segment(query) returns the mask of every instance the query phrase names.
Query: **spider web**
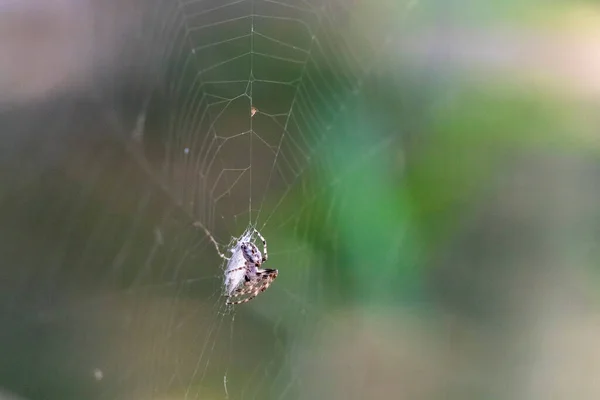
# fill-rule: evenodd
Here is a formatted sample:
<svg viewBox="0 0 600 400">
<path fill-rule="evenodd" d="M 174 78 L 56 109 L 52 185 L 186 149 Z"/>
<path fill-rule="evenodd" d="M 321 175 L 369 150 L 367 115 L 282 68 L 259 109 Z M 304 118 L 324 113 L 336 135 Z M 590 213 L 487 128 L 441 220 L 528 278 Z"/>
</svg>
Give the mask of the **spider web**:
<svg viewBox="0 0 600 400">
<path fill-rule="evenodd" d="M 112 93 L 111 117 L 122 132 L 127 154 L 118 157 L 108 151 L 98 151 L 93 162 L 81 155 L 77 161 L 88 171 L 78 211 L 71 215 L 65 231 L 71 229 L 96 194 L 109 205 L 90 218 L 91 234 L 81 241 L 73 269 L 97 270 L 95 283 L 75 290 L 43 317 L 53 321 L 77 317 L 79 329 L 87 334 L 73 333 L 73 348 L 99 345 L 107 351 L 89 351 L 82 372 L 100 383 L 85 395 L 99 398 L 266 399 L 298 398 L 304 383 L 293 366 L 303 340 L 312 337 L 317 325 L 326 322 L 319 305 L 337 294 L 325 285 L 321 270 L 325 262 L 311 243 L 312 226 L 332 219 L 313 210 L 322 201 L 328 209 L 341 206 L 325 195 L 331 186 L 346 182 L 382 153 L 395 139 L 393 130 L 378 136 L 370 131 L 346 133 L 366 100 L 365 84 L 382 73 L 396 29 L 409 4 L 334 1 L 250 0 L 195 1 L 157 1 L 146 7 L 139 26 L 140 46 L 130 56 L 143 70 L 152 70 L 153 85 L 140 87 L 127 101 Z M 216 250 L 230 256 L 240 237 L 255 226 L 267 240 L 270 252 L 265 268 L 277 268 L 280 275 L 267 291 L 245 305 L 228 307 L 223 296 L 223 262 Z M 362 152 L 347 154 L 339 144 L 345 142 L 359 143 Z M 126 118 L 132 108 L 136 118 Z"/>
<path fill-rule="evenodd" d="M 171 276 L 175 301 L 164 329 L 150 333 L 175 368 L 153 372 L 157 379 L 152 389 L 176 394 L 185 399 L 206 398 L 293 398 L 299 382 L 294 379 L 290 361 L 290 329 L 310 329 L 313 311 L 324 293 L 309 288 L 314 282 L 311 270 L 312 251 L 295 237 L 305 208 L 320 195 L 319 188 L 332 183 L 312 184 L 310 178 L 326 165 L 319 165 L 319 152 L 336 142 L 329 140 L 331 131 L 360 95 L 365 79 L 376 73 L 391 41 L 395 21 L 365 29 L 361 13 L 372 8 L 367 3 L 335 1 L 222 0 L 157 3 L 149 20 L 159 21 L 162 29 L 154 32 L 153 42 L 164 44 L 160 53 L 150 52 L 161 67 L 156 87 L 146 97 L 130 138 L 142 148 L 133 150 L 139 161 L 175 207 L 156 228 L 157 243 L 177 254 L 162 266 Z M 268 292 L 243 309 L 226 307 L 221 296 L 223 279 L 213 241 L 223 253 L 235 247 L 242 236 L 254 226 L 266 237 L 271 250 L 267 268 L 279 268 L 281 277 Z M 149 286 L 138 274 L 130 289 L 136 298 L 145 289 L 169 287 L 160 282 Z M 352 163 L 358 167 L 369 160 L 390 137 L 369 140 L 372 152 Z M 198 241 L 184 251 L 167 232 L 187 231 L 186 240 Z M 204 306 L 180 307 L 176 304 L 201 296 Z M 293 195 L 302 199 L 300 208 L 286 203 Z M 186 227 L 191 222 L 199 229 L 190 235 Z M 186 264 L 185 273 L 176 266 Z M 300 285 L 290 285 L 295 279 Z"/>
<path fill-rule="evenodd" d="M 270 224 L 291 191 L 301 183 L 303 175 L 337 118 L 343 118 L 344 109 L 360 92 L 363 79 L 371 73 L 392 32 L 366 32 L 374 37 L 363 36 L 353 26 L 357 5 L 345 2 L 269 1 L 235 1 L 224 2 L 179 2 L 173 13 L 177 33 L 181 38 L 165 48 L 167 60 L 176 60 L 166 70 L 164 93 L 170 104 L 165 159 L 159 167 L 160 179 L 176 202 L 221 244 L 230 239 L 217 229 L 224 229 L 233 239 L 226 248 L 233 248 L 246 227 L 256 227 L 271 240 L 271 267 L 290 272 L 288 279 L 299 279 L 307 283 L 308 266 L 294 261 L 301 249 L 299 243 L 281 244 L 272 238 L 284 230 L 293 231 L 298 213 L 293 211 L 292 219 L 283 216 L 278 224 Z M 281 288 L 286 306 L 274 315 L 265 311 L 257 339 L 246 341 L 248 327 L 238 325 L 234 331 L 234 317 L 227 316 L 220 297 L 215 300 L 213 311 L 217 317 L 204 337 L 198 339 L 204 344 L 192 373 L 186 375 L 184 398 L 203 398 L 208 392 L 213 398 L 215 380 L 223 376 L 223 395 L 235 397 L 263 398 L 269 393 L 279 398 L 287 398 L 293 391 L 292 371 L 276 370 L 285 357 L 285 320 L 280 313 L 292 314 L 296 324 L 318 298 L 306 299 L 311 290 L 289 291 Z M 214 349 L 218 342 L 228 343 L 232 353 L 224 364 Z M 263 309 L 269 310 L 268 298 L 260 298 Z M 309 188 L 300 194 L 305 199 L 314 194 Z"/>
</svg>

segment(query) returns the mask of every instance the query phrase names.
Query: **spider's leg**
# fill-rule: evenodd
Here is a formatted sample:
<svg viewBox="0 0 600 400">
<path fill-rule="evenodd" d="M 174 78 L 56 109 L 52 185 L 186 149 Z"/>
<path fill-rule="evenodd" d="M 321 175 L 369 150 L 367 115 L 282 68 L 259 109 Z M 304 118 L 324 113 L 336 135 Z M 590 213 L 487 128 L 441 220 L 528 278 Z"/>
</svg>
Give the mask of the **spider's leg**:
<svg viewBox="0 0 600 400">
<path fill-rule="evenodd" d="M 225 260 L 229 260 L 230 259 L 223 254 L 222 254 L 219 248 L 218 244 L 214 238 L 208 230 L 200 221 L 197 221 L 193 223 L 194 228 L 195 227 L 199 227 L 204 230 L 205 233 L 214 246 L 216 250 L 218 255 L 223 259 Z"/>
<path fill-rule="evenodd" d="M 261 240 L 263 244 L 263 255 L 262 262 L 266 262 L 268 258 L 267 245 L 267 243 L 264 237 L 258 231 L 258 230 L 254 229 L 254 231 Z"/>
<path fill-rule="evenodd" d="M 227 300 L 227 304 L 239 304 L 246 301 L 244 301 L 244 300 L 248 301 L 253 298 L 258 294 L 259 290 L 254 285 L 250 284 L 250 285 L 243 287 L 238 288 L 234 293 L 233 295 L 229 296 L 230 300 Z M 231 301 L 231 299 L 239 298 L 240 297 L 251 292 L 253 295 L 246 299 L 245 299 L 239 300 L 235 302 Z"/>
<path fill-rule="evenodd" d="M 233 305 L 245 303 L 253 299 L 261 293 L 267 290 L 268 288 L 277 277 L 277 270 L 260 270 L 258 276 L 257 274 L 258 279 L 254 279 L 246 283 L 244 287 L 241 287 L 236 290 L 233 295 L 229 296 L 231 300 L 233 298 L 238 298 L 246 294 L 250 293 L 251 295 L 247 298 L 241 300 L 233 301 L 228 300 L 226 303 L 230 305 Z"/>
<path fill-rule="evenodd" d="M 227 303 L 232 305 L 245 303 L 253 299 L 266 290 L 271 282 L 267 282 L 262 284 L 257 287 L 252 286 L 242 290 L 241 290 L 231 297 L 238 297 L 251 292 L 251 296 L 247 298 L 233 302 L 228 301 Z"/>
<path fill-rule="evenodd" d="M 278 270 L 276 269 L 257 269 L 255 273 L 258 276 L 270 276 L 274 275 L 276 277 L 278 274 Z"/>
<path fill-rule="evenodd" d="M 257 294 L 254 295 L 245 299 L 233 302 L 227 301 L 226 304 L 229 305 L 233 305 L 242 304 L 248 302 L 256 297 Z"/>
<path fill-rule="evenodd" d="M 246 269 L 248 268 L 244 266 L 244 267 L 235 268 L 227 271 L 225 273 L 227 274 L 237 271 L 245 269 Z"/>
<path fill-rule="evenodd" d="M 238 297 L 243 295 L 249 293 L 253 292 L 256 286 L 257 282 L 255 281 L 248 281 L 243 284 L 243 286 L 238 287 L 230 297 Z"/>
<path fill-rule="evenodd" d="M 254 265 L 249 262 L 247 260 L 244 265 L 244 266 L 232 269 L 225 272 L 226 274 L 230 274 L 229 273 L 241 270 L 245 270 L 249 273 L 252 273 L 252 266 Z M 247 275 L 244 276 L 247 277 Z"/>
</svg>

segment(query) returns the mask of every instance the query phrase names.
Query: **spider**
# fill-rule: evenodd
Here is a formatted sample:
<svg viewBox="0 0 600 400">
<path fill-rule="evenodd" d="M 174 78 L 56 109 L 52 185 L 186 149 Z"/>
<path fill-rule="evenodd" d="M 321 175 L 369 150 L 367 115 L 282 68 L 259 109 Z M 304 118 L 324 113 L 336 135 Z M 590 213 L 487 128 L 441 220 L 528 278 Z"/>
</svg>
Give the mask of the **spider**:
<svg viewBox="0 0 600 400">
<path fill-rule="evenodd" d="M 227 304 L 232 305 L 245 303 L 253 299 L 268 288 L 277 277 L 278 273 L 278 269 L 262 269 L 261 266 L 268 260 L 267 243 L 263 236 L 255 229 L 253 230 L 262 241 L 264 256 L 259 250 L 255 244 L 251 241 L 252 234 L 242 236 L 240 242 L 232 250 L 233 254 L 228 264 L 228 267 L 225 273 L 227 278 L 232 273 L 238 271 L 244 271 L 243 278 L 243 284 L 235 286 L 228 295 Z M 243 261 L 244 266 L 231 268 L 231 266 L 238 265 Z M 237 253 L 241 252 L 242 258 Z M 231 300 L 239 297 L 239 300 Z"/>
</svg>

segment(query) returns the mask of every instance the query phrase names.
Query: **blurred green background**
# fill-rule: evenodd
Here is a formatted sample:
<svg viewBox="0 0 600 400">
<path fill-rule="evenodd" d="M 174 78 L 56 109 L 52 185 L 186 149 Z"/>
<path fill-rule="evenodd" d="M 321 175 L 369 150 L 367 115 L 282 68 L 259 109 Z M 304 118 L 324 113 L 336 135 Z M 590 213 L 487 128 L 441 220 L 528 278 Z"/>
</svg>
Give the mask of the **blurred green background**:
<svg viewBox="0 0 600 400">
<path fill-rule="evenodd" d="M 599 399 L 600 321 L 597 292 L 600 181 L 598 100 L 600 91 L 600 7 L 595 1 L 266 1 L 50 1 L 29 0 L 0 6 L 0 252 L 0 398 L 40 399 Z M 200 225 L 204 226 L 225 253 L 248 226 L 256 226 L 269 242 L 267 267 L 280 270 L 276 282 L 252 302 L 228 309 L 222 296 L 223 264 Z"/>
</svg>

